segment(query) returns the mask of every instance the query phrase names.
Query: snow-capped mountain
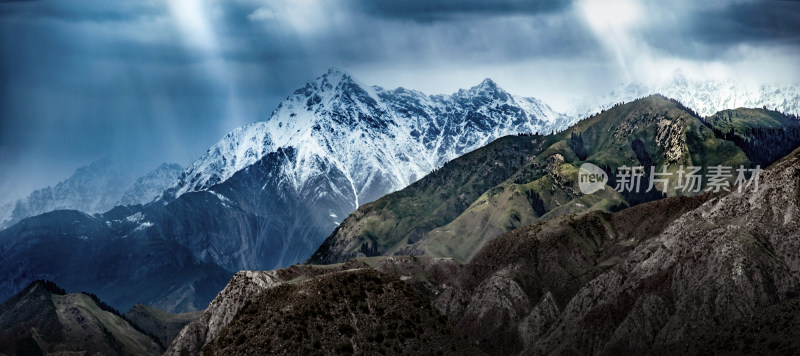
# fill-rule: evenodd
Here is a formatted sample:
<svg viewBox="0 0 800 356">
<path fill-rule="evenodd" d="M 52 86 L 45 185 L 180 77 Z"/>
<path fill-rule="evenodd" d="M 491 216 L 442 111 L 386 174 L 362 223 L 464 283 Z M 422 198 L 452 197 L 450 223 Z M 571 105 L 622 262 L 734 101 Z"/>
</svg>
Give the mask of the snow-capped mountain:
<svg viewBox="0 0 800 356">
<path fill-rule="evenodd" d="M 137 176 L 140 172 L 133 170 L 121 160 L 111 157 L 107 157 L 77 169 L 73 175 L 53 186 L 47 187 L 34 191 L 28 196 L 13 203 L 10 208 L 7 218 L 0 222 L 0 228 L 10 225 L 27 217 L 62 209 L 72 209 L 92 214 L 106 211 L 117 205 L 140 204 L 150 202 L 173 183 L 183 169 L 178 165 L 163 165 L 137 180 Z"/>
<path fill-rule="evenodd" d="M 164 163 L 159 167 L 136 180 L 122 195 L 115 205 L 127 205 L 142 204 L 150 202 L 157 198 L 166 189 L 177 180 L 185 168 L 175 163 L 170 164 Z"/>
<path fill-rule="evenodd" d="M 307 259 L 346 216 L 363 204 L 404 187 L 453 158 L 480 147 L 501 136 L 520 132 L 549 131 L 564 125 L 567 118 L 535 99 L 514 97 L 487 79 L 475 87 L 448 95 L 431 96 L 401 88 L 390 90 L 363 85 L 345 72 L 332 70 L 289 95 L 266 121 L 254 123 L 230 132 L 180 175 L 176 182 L 152 203 L 117 207 L 101 214 L 90 215 L 70 210 L 56 211 L 21 221 L 0 233 L 0 240 L 9 241 L 3 252 L 13 253 L 0 268 L 8 282 L 0 285 L 0 296 L 16 293 L 30 279 L 70 273 L 71 268 L 103 272 L 75 281 L 69 288 L 108 286 L 105 296 L 122 304 L 153 298 L 172 311 L 210 301 L 183 291 L 222 288 L 214 284 L 219 271 L 262 270 L 289 266 Z M 22 270 L 15 263 L 47 256 L 38 251 L 58 245 L 58 249 L 76 249 L 84 252 L 63 267 L 45 263 L 30 263 Z M 162 273 L 164 267 L 179 271 L 170 282 L 169 296 L 151 288 L 148 280 Z M 116 283 L 143 286 L 129 295 L 117 295 Z M 160 172 L 138 180 L 142 188 L 153 178 L 164 178 Z M 140 269 L 135 275 L 114 266 L 136 266 Z M 129 189 L 144 199 L 152 189 Z M 88 179 L 81 179 L 82 190 L 97 185 Z M 120 243 L 130 247 L 116 249 Z M 72 186 L 72 180 L 60 186 Z"/>
<path fill-rule="evenodd" d="M 349 197 L 353 208 L 408 185 L 449 160 L 482 146 L 499 137 L 520 132 L 546 132 L 566 128 L 571 122 L 570 118 L 553 110 L 537 99 L 511 96 L 488 78 L 475 87 L 448 95 L 429 96 L 420 92 L 401 88 L 391 90 L 363 85 L 347 73 L 332 68 L 327 73 L 297 90 L 278 106 L 267 121 L 257 122 L 232 131 L 185 171 L 176 184 L 163 195 L 167 201 L 187 192 L 203 190 L 229 178 L 236 172 L 254 163 L 269 153 L 291 147 L 297 156 L 288 167 L 283 167 L 284 178 L 298 192 L 314 177 L 326 174 L 322 167 L 334 168 L 343 174 L 351 186 L 336 192 Z"/>
<path fill-rule="evenodd" d="M 55 185 L 34 191 L 27 197 L 16 202 L 11 217 L 11 221 L 18 221 L 24 218 L 59 209 L 75 209 L 90 213 L 100 212 L 112 208 L 126 188 L 132 183 L 134 178 L 129 176 L 111 157 L 107 157 L 77 169 L 73 175 Z"/>
<path fill-rule="evenodd" d="M 785 85 L 769 84 L 753 85 L 738 81 L 702 80 L 696 80 L 689 78 L 680 71 L 676 71 L 667 79 L 648 85 L 637 83 L 629 83 L 621 84 L 611 92 L 605 95 L 597 97 L 587 97 L 573 101 L 569 114 L 573 117 L 583 118 L 609 108 L 618 102 L 628 102 L 638 98 L 657 93 L 676 99 L 702 116 L 708 116 L 722 110 L 744 107 L 752 108 L 765 106 L 769 109 L 774 109 L 789 114 L 800 115 L 800 85 Z"/>
<path fill-rule="evenodd" d="M 359 206 L 407 186 L 448 161 L 484 145 L 501 136 L 523 132 L 547 132 L 569 125 L 568 118 L 536 99 L 514 97 L 488 79 L 474 87 L 448 95 L 433 96 L 402 88 L 391 90 L 364 85 L 347 73 L 333 69 L 295 91 L 279 104 L 266 121 L 253 123 L 230 132 L 187 169 L 150 209 L 142 214 L 142 221 L 154 222 L 146 234 L 186 242 L 202 261 L 214 262 L 230 270 L 276 268 L 299 262 L 307 258 L 341 221 Z M 209 211 L 218 211 L 218 216 L 208 217 Z M 157 210 L 154 205 L 161 205 L 166 211 Z M 197 226 L 208 226 L 201 231 Z"/>
</svg>

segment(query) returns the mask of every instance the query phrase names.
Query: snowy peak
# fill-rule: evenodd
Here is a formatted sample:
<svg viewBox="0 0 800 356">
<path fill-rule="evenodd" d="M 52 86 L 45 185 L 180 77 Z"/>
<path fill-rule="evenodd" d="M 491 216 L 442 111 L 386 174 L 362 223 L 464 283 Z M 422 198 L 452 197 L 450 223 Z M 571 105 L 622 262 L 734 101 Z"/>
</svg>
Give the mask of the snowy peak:
<svg viewBox="0 0 800 356">
<path fill-rule="evenodd" d="M 179 165 L 164 164 L 136 179 L 142 172 L 128 160 L 118 157 L 107 157 L 85 166 L 79 167 L 72 176 L 54 185 L 34 191 L 28 196 L 15 202 L 9 209 L 8 216 L 0 220 L 0 229 L 25 218 L 60 209 L 72 209 L 92 214 L 106 211 L 118 205 L 144 204 L 151 201 L 173 183 L 183 169 Z"/>
<path fill-rule="evenodd" d="M 725 109 L 734 109 L 744 107 L 765 107 L 789 114 L 800 114 L 800 85 L 754 85 L 738 81 L 698 80 L 692 78 L 678 69 L 669 76 L 650 84 L 634 83 L 622 83 L 608 94 L 598 97 L 586 97 L 573 102 L 571 116 L 583 118 L 608 108 L 619 102 L 626 102 L 655 93 L 659 93 L 670 98 L 674 98 L 703 116 L 708 116 Z"/>
<path fill-rule="evenodd" d="M 317 79 L 316 83 L 319 83 L 318 87 L 325 92 L 336 91 L 347 91 L 347 89 L 358 89 L 359 86 L 350 74 L 341 70 L 334 68 L 330 68 L 326 73 L 318 78 Z"/>
<path fill-rule="evenodd" d="M 165 196 L 168 200 L 189 191 L 204 190 L 231 177 L 234 173 L 252 164 L 269 153 L 282 148 L 292 148 L 292 158 L 281 165 L 284 179 L 297 193 L 307 188 L 306 183 L 333 172 L 340 174 L 349 182 L 349 187 L 335 187 L 336 195 L 352 195 L 354 206 L 406 186 L 448 161 L 502 136 L 521 132 L 550 131 L 568 119 L 532 97 L 516 99 L 489 78 L 474 87 L 448 95 L 429 96 L 421 92 L 402 88 L 391 90 L 364 85 L 347 72 L 332 68 L 324 74 L 295 91 L 279 104 L 266 121 L 254 123 L 231 132 L 188 169 Z"/>
<path fill-rule="evenodd" d="M 481 83 L 471 88 L 472 91 L 476 91 L 480 93 L 485 93 L 506 92 L 502 89 L 500 89 L 494 81 L 490 78 L 485 78 Z"/>
<path fill-rule="evenodd" d="M 310 134 L 310 130 L 320 130 L 324 126 L 336 125 L 353 128 L 363 125 L 367 125 L 385 129 L 390 119 L 383 107 L 379 104 L 379 100 L 373 88 L 367 87 L 358 82 L 350 75 L 340 70 L 330 69 L 327 73 L 297 90 L 279 105 L 268 120 L 269 130 L 278 146 L 286 146 L 299 136 Z"/>
<path fill-rule="evenodd" d="M 175 183 L 159 197 L 169 201 L 187 192 L 204 190 L 227 179 L 236 172 L 254 163 L 266 154 L 273 151 L 274 147 L 264 122 L 257 122 L 236 129 L 230 132 L 214 145 L 199 159 L 183 172 Z"/>
<path fill-rule="evenodd" d="M 348 102 L 360 101 L 365 104 L 374 105 L 377 103 L 377 97 L 374 96 L 374 90 L 371 88 L 362 84 L 355 79 L 348 73 L 331 67 L 325 74 L 308 83 L 302 88 L 295 91 L 287 100 L 291 100 L 294 97 L 304 99 L 308 109 L 323 106 L 328 106 L 333 102 L 338 100 Z"/>
<path fill-rule="evenodd" d="M 117 205 L 130 205 L 148 203 L 155 199 L 177 179 L 183 171 L 183 167 L 174 163 L 170 164 L 164 163 L 159 167 L 145 175 L 137 179 L 135 183 L 129 188 L 125 192 L 122 196 Z"/>
<path fill-rule="evenodd" d="M 467 90 L 461 89 L 454 96 L 458 98 L 481 98 L 490 101 L 495 101 L 504 102 L 510 99 L 510 94 L 498 86 L 493 80 L 486 78 L 481 83 Z"/>
</svg>

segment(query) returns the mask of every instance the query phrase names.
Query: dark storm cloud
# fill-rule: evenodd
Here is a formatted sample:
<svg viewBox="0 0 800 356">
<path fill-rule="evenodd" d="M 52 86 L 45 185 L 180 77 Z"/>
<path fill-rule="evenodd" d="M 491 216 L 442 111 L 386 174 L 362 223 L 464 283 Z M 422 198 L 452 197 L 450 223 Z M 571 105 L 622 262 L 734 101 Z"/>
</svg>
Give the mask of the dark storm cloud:
<svg viewBox="0 0 800 356">
<path fill-rule="evenodd" d="M 163 9 L 158 3 L 128 0 L 106 1 L 89 0 L 69 1 L 59 1 L 56 5 L 51 1 L 38 1 L 27 0 L 23 1 L 0 1 L 0 18 L 5 18 L 17 16 L 23 16 L 28 19 L 35 18 L 47 18 L 68 21 L 96 21 L 100 22 L 109 21 L 125 22 L 148 16 L 158 15 Z"/>
<path fill-rule="evenodd" d="M 770 46 L 787 46 L 800 47 L 800 2 L 792 1 L 754 1 L 712 2 L 687 2 L 678 7 L 670 6 L 676 4 L 669 2 L 654 5 L 651 13 L 653 26 L 644 30 L 642 36 L 650 45 L 668 53 L 677 54 L 688 58 L 707 59 L 725 56 L 727 50 L 741 45 Z"/>
<path fill-rule="evenodd" d="M 709 10 L 701 11 L 695 18 L 692 24 L 691 29 L 698 41 L 708 44 L 724 45 L 733 45 L 745 43 L 796 45 L 800 44 L 800 2 L 775 1 L 770 3 L 756 2 L 737 3 L 720 11 Z"/>
<path fill-rule="evenodd" d="M 571 5 L 571 1 L 546 1 L 504 0 L 490 1 L 468 0 L 414 0 L 404 1 L 382 0 L 362 0 L 357 2 L 358 7 L 371 14 L 386 18 L 409 19 L 424 22 L 452 19 L 461 15 L 479 15 L 483 16 L 492 15 L 532 15 L 555 12 L 567 8 Z"/>
<path fill-rule="evenodd" d="M 68 173 L 78 166 L 117 150 L 133 150 L 154 164 L 176 160 L 186 165 L 228 131 L 244 123 L 266 119 L 271 110 L 288 94 L 334 65 L 358 74 L 393 72 L 384 83 L 367 76 L 363 82 L 389 87 L 414 73 L 445 72 L 443 84 L 430 85 L 438 92 L 452 91 L 466 84 L 454 77 L 464 74 L 487 77 L 486 68 L 502 68 L 512 76 L 523 77 L 515 71 L 535 61 L 556 63 L 567 71 L 605 79 L 617 75 L 607 69 L 616 62 L 607 52 L 608 36 L 594 30 L 579 7 L 587 0 L 565 1 L 390 0 L 296 1 L 248 0 L 224 1 L 207 0 L 139 1 L 76 0 L 72 1 L 0 1 L 0 165 L 22 170 L 32 162 Z M 638 41 L 629 55 L 635 57 L 654 49 L 659 56 L 690 60 L 724 58 L 729 50 L 743 44 L 772 47 L 798 47 L 800 8 L 796 2 L 649 2 L 638 2 L 647 11 L 641 25 L 627 35 Z M 534 68 L 524 80 L 544 93 L 550 90 L 547 82 L 540 82 L 538 73 L 549 68 Z M 4 185 L 1 180 L 42 181 L 41 175 L 18 173 L 12 178 L 0 175 L 0 195 Z M 180 21 L 183 14 L 208 28 L 208 36 Z M 406 85 L 413 88 L 430 84 L 430 80 Z M 199 4 L 196 14 L 186 4 Z"/>
<path fill-rule="evenodd" d="M 237 40 L 225 44 L 224 55 L 231 60 L 251 62 L 288 59 L 328 63 L 323 66 L 386 62 L 418 61 L 479 62 L 513 61 L 521 58 L 575 56 L 597 49 L 597 44 L 589 35 L 585 26 L 568 11 L 570 2 L 564 1 L 529 2 L 515 1 L 482 2 L 474 1 L 411 1 L 407 2 L 373 1 L 358 1 L 344 2 L 330 17 L 345 19 L 335 23 L 321 22 L 321 30 L 303 33 L 284 21 L 283 14 L 275 10 L 276 14 L 266 21 L 240 21 L 261 9 L 271 9 L 269 5 L 261 7 L 257 1 L 227 3 L 223 13 L 225 26 L 218 30 L 225 31 L 225 37 Z"/>
</svg>

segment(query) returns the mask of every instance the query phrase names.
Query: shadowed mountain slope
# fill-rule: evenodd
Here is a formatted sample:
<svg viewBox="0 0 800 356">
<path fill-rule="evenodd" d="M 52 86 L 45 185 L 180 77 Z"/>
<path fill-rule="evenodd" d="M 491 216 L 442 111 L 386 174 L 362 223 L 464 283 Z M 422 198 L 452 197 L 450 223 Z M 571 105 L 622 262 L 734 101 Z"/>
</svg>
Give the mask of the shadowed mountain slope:
<svg viewBox="0 0 800 356">
<path fill-rule="evenodd" d="M 112 311 L 106 305 L 90 295 L 79 293 L 67 294 L 52 282 L 36 281 L 19 293 L 0 305 L 0 353 L 8 355 L 81 354 L 126 355 L 160 355 L 163 350 L 154 340 L 138 331 L 120 316 Z"/>
<path fill-rule="evenodd" d="M 141 304 L 137 304 L 124 314 L 125 319 L 139 330 L 157 339 L 161 345 L 169 346 L 187 324 L 195 320 L 201 315 L 202 311 L 198 311 L 178 314 L 173 314 Z"/>
</svg>

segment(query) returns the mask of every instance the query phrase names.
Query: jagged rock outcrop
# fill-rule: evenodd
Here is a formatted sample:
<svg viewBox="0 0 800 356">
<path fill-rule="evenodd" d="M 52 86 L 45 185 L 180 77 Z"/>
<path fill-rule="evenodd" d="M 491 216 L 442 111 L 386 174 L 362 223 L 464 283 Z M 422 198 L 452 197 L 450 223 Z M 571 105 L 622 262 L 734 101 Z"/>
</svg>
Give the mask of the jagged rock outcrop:
<svg viewBox="0 0 800 356">
<path fill-rule="evenodd" d="M 220 332 L 234 317 L 239 310 L 250 301 L 254 299 L 258 293 L 265 289 L 279 284 L 279 279 L 273 272 L 243 271 L 236 274 L 221 292 L 211 302 L 206 310 L 195 320 L 184 327 L 166 351 L 165 355 L 173 355 L 177 356 L 189 354 L 194 355 L 199 353 L 203 346 L 215 338 Z"/>
<path fill-rule="evenodd" d="M 700 207 L 678 218 L 657 236 L 641 242 L 626 259 L 585 286 L 566 304 L 559 322 L 531 351 L 541 353 L 557 351 L 607 353 L 641 350 L 656 345 L 674 343 L 728 322 L 747 317 L 760 309 L 797 296 L 800 291 L 800 230 L 800 149 L 763 172 L 758 191 L 736 191 L 710 200 Z M 600 321 L 605 327 L 597 327 Z"/>
<path fill-rule="evenodd" d="M 248 355 L 256 353 L 287 355 L 333 352 L 340 354 L 434 354 L 477 355 L 484 354 L 459 333 L 448 320 L 434 309 L 427 298 L 397 277 L 366 268 L 357 268 L 329 273 L 294 283 L 287 283 L 262 291 L 252 302 L 245 306 L 214 340 L 202 349 L 203 355 Z"/>
</svg>

